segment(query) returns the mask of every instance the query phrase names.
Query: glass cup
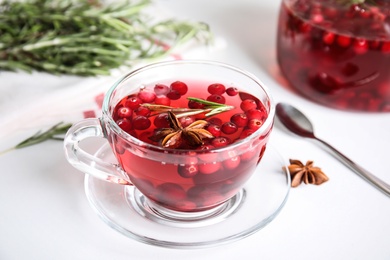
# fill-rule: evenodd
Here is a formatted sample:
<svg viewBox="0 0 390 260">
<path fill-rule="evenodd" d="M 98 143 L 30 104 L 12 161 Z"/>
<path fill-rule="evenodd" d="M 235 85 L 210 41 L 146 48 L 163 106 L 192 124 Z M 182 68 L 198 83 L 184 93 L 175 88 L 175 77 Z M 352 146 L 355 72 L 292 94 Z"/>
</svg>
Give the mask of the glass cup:
<svg viewBox="0 0 390 260">
<path fill-rule="evenodd" d="M 320 104 L 341 110 L 375 112 L 390 112 L 390 1 L 355 1 L 323 0 L 319 1 L 307 0 L 283 0 L 281 5 L 277 37 L 277 55 L 281 71 L 292 87 L 305 97 Z"/>
<path fill-rule="evenodd" d="M 76 168 L 83 172 L 103 180 L 120 185 L 127 185 L 135 187 L 138 199 L 138 206 L 150 214 L 154 214 L 179 221 L 187 219 L 207 218 L 236 199 L 243 186 L 251 177 L 264 152 L 273 126 L 275 107 L 274 101 L 261 81 L 249 73 L 226 64 L 207 61 L 171 61 L 152 64 L 132 71 L 119 80 L 106 94 L 103 103 L 101 118 L 85 119 L 73 125 L 69 130 L 65 138 L 64 144 L 67 160 Z M 259 129 L 248 135 L 224 147 L 209 150 L 197 149 L 176 149 L 163 147 L 143 141 L 119 127 L 113 117 L 116 105 L 124 98 L 137 92 L 146 86 L 154 86 L 159 83 L 165 83 L 173 81 L 219 83 L 237 88 L 248 96 L 263 104 L 268 115 Z M 91 137 L 105 138 L 109 143 L 118 163 L 105 162 L 81 148 L 80 142 Z M 198 84 L 188 84 L 188 89 L 197 92 Z M 182 171 L 191 172 L 190 176 L 183 176 Z M 138 135 L 142 134 L 141 130 Z"/>
</svg>

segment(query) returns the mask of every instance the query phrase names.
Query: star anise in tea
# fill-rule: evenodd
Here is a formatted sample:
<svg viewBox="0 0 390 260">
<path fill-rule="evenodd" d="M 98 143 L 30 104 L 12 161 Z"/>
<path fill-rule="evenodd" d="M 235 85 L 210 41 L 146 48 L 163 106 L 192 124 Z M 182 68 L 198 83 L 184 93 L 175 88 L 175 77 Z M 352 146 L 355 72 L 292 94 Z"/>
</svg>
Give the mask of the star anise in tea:
<svg viewBox="0 0 390 260">
<path fill-rule="evenodd" d="M 313 166 L 313 161 L 307 161 L 305 165 L 300 161 L 294 159 L 290 159 L 290 164 L 288 167 L 288 169 L 290 173 L 292 181 L 291 184 L 292 187 L 296 187 L 298 186 L 303 182 L 306 184 L 312 184 L 319 185 L 329 180 L 329 178 L 322 172 L 321 168 Z"/>
<path fill-rule="evenodd" d="M 204 120 L 198 120 L 183 128 L 181 124 L 175 115 L 175 114 L 168 110 L 168 117 L 170 128 L 164 128 L 156 129 L 154 133 L 150 138 L 152 141 L 159 142 L 161 141 L 161 145 L 166 148 L 172 148 L 172 149 L 180 147 L 183 144 L 189 145 L 191 147 L 197 147 L 203 145 L 203 139 L 208 138 L 213 138 L 214 136 L 208 131 L 203 128 L 209 123 Z"/>
</svg>

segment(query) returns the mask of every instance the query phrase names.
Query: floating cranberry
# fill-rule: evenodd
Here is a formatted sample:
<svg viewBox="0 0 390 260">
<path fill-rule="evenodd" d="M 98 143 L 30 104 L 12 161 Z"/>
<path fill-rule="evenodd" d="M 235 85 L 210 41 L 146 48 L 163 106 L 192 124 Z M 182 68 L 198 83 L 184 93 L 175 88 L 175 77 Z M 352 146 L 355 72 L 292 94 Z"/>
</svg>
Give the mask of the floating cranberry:
<svg viewBox="0 0 390 260">
<path fill-rule="evenodd" d="M 258 129 L 263 125 L 263 121 L 259 119 L 255 118 L 254 118 L 250 120 L 249 121 L 247 125 L 248 128 L 256 131 Z"/>
<path fill-rule="evenodd" d="M 214 124 L 211 124 L 207 125 L 205 129 L 211 133 L 214 137 L 219 137 L 221 134 L 221 129 L 219 125 Z"/>
<path fill-rule="evenodd" d="M 245 128 L 241 133 L 239 138 L 242 139 L 243 139 L 251 135 L 255 132 L 255 130 L 247 128 Z"/>
<path fill-rule="evenodd" d="M 194 109 L 202 109 L 206 106 L 203 104 L 193 100 L 189 100 L 188 103 L 188 107 Z"/>
<path fill-rule="evenodd" d="M 349 46 L 351 42 L 351 38 L 347 36 L 339 35 L 337 38 L 337 42 L 339 46 L 343 47 L 347 47 Z"/>
<path fill-rule="evenodd" d="M 224 133 L 229 135 L 230 134 L 235 134 L 233 133 L 237 132 L 238 128 L 233 122 L 225 122 L 221 127 L 221 131 Z"/>
<path fill-rule="evenodd" d="M 157 115 L 154 120 L 153 123 L 156 128 L 166 128 L 170 127 L 170 124 L 168 118 L 168 114 L 166 113 L 162 113 L 158 115 Z"/>
<path fill-rule="evenodd" d="M 248 111 L 252 109 L 256 109 L 257 108 L 257 104 L 255 100 L 251 99 L 246 99 L 241 102 L 240 107 L 244 112 Z"/>
<path fill-rule="evenodd" d="M 125 103 L 125 106 L 133 110 L 137 109 L 140 105 L 142 103 L 141 99 L 135 96 L 132 96 L 128 98 Z"/>
<path fill-rule="evenodd" d="M 156 94 L 154 92 L 144 89 L 142 90 L 138 93 L 138 98 L 142 100 L 141 101 L 145 103 L 149 103 L 153 102 L 156 97 Z"/>
<path fill-rule="evenodd" d="M 329 45 L 333 44 L 334 40 L 335 40 L 335 36 L 334 33 L 329 32 L 325 32 L 322 39 L 325 44 Z"/>
<path fill-rule="evenodd" d="M 252 109 L 248 111 L 246 111 L 246 114 L 248 118 L 248 120 L 254 119 L 258 119 L 260 120 L 266 115 L 263 112 L 258 109 Z"/>
<path fill-rule="evenodd" d="M 219 148 L 224 147 L 230 144 L 230 140 L 226 137 L 224 137 L 220 136 L 220 137 L 215 138 L 211 140 L 211 146 L 212 144 L 215 148 Z"/>
<path fill-rule="evenodd" d="M 226 89 L 224 85 L 219 83 L 215 83 L 210 85 L 209 85 L 207 90 L 208 90 L 209 93 L 212 94 L 222 95 L 224 93 Z"/>
<path fill-rule="evenodd" d="M 151 112 L 147 107 L 141 106 L 139 107 L 135 110 L 134 111 L 136 115 L 139 115 L 147 117 L 149 116 Z"/>
<path fill-rule="evenodd" d="M 154 92 L 155 92 L 157 96 L 164 95 L 166 95 L 169 91 L 170 90 L 168 86 L 163 84 L 156 84 L 154 88 Z"/>
<path fill-rule="evenodd" d="M 122 107 L 118 108 L 117 112 L 117 116 L 120 118 L 131 118 L 133 113 L 133 112 L 130 108 L 126 107 Z"/>
<path fill-rule="evenodd" d="M 234 151 L 230 151 L 229 154 L 229 158 L 223 161 L 223 166 L 227 169 L 231 170 L 237 168 L 239 166 L 240 162 L 240 156 L 237 155 Z"/>
<path fill-rule="evenodd" d="M 364 39 L 356 39 L 353 44 L 353 47 L 356 53 L 359 54 L 363 54 L 367 52 L 369 47 L 368 44 L 368 42 Z"/>
<path fill-rule="evenodd" d="M 244 113 L 237 113 L 233 115 L 230 120 L 232 122 L 238 127 L 242 127 L 246 126 L 248 122 L 248 118 L 246 114 Z"/>
<path fill-rule="evenodd" d="M 226 101 L 224 97 L 218 94 L 214 94 L 210 95 L 207 99 L 207 101 L 215 102 L 221 104 L 225 104 Z"/>
<path fill-rule="evenodd" d="M 125 118 L 121 119 L 120 119 L 116 121 L 116 123 L 120 128 L 126 132 L 130 132 L 133 128 L 132 122 L 129 120 Z"/>
<path fill-rule="evenodd" d="M 186 178 L 190 178 L 198 174 L 198 165 L 196 164 L 187 164 L 183 165 L 179 165 L 178 168 L 178 172 L 181 177 Z"/>
<path fill-rule="evenodd" d="M 238 89 L 234 87 L 230 87 L 226 89 L 226 94 L 230 96 L 236 96 L 238 93 Z"/>
<path fill-rule="evenodd" d="M 166 96 L 170 99 L 172 100 L 176 100 L 180 99 L 181 96 L 179 92 L 175 90 L 170 90 L 167 94 Z"/>
<path fill-rule="evenodd" d="M 179 122 L 181 123 L 182 127 L 186 127 L 190 125 L 191 123 L 195 122 L 195 118 L 191 116 L 187 116 L 179 118 Z"/>
<path fill-rule="evenodd" d="M 144 130 L 149 128 L 151 124 L 151 122 L 147 117 L 143 116 L 135 116 L 133 119 L 133 125 L 134 129 L 139 130 Z"/>
<path fill-rule="evenodd" d="M 179 81 L 177 81 L 173 82 L 170 86 L 171 90 L 177 91 L 180 95 L 184 95 L 186 94 L 188 90 L 188 86 L 183 82 Z"/>
<path fill-rule="evenodd" d="M 154 101 L 155 104 L 159 105 L 170 106 L 171 102 L 171 98 L 170 100 L 167 96 L 157 96 Z"/>
<path fill-rule="evenodd" d="M 223 124 L 222 120 L 220 118 L 216 117 L 212 117 L 207 120 L 210 124 L 214 124 L 220 126 Z"/>
</svg>

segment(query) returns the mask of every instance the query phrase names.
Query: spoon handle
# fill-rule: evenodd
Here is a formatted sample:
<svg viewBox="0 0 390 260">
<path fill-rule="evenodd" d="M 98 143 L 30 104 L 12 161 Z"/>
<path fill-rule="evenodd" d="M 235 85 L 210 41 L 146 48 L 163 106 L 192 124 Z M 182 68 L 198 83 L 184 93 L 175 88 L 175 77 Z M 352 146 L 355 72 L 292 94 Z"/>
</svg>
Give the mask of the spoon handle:
<svg viewBox="0 0 390 260">
<path fill-rule="evenodd" d="M 386 195 L 390 196 L 390 185 L 385 182 L 372 174 L 368 171 L 351 160 L 335 148 L 326 142 L 318 138 L 314 138 L 323 144 L 328 147 L 332 151 L 334 156 L 347 166 L 356 173 L 386 194 Z"/>
</svg>

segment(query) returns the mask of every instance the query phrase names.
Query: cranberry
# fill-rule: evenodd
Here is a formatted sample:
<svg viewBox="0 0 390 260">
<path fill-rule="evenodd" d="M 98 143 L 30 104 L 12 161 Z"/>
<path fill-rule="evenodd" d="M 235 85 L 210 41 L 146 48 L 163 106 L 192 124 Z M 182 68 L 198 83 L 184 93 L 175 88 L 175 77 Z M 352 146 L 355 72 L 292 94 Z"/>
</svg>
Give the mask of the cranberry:
<svg viewBox="0 0 390 260">
<path fill-rule="evenodd" d="M 198 165 L 196 164 L 186 164 L 184 165 L 179 165 L 178 168 L 178 172 L 181 177 L 186 178 L 190 178 L 194 176 L 198 173 Z"/>
<path fill-rule="evenodd" d="M 141 106 L 139 107 L 135 110 L 134 111 L 136 115 L 139 115 L 147 117 L 150 115 L 151 112 L 148 108 Z"/>
<path fill-rule="evenodd" d="M 227 95 L 232 96 L 236 96 L 238 93 L 238 89 L 234 87 L 230 87 L 226 89 L 226 91 Z"/>
<path fill-rule="evenodd" d="M 238 131 L 236 130 L 238 129 L 236 125 L 232 122 L 225 122 L 221 127 L 221 131 L 226 134 L 232 134 Z"/>
<path fill-rule="evenodd" d="M 219 83 L 215 83 L 208 86 L 208 91 L 210 94 L 214 94 L 221 95 L 226 92 L 225 91 L 226 89 L 224 85 Z"/>
<path fill-rule="evenodd" d="M 170 99 L 172 100 L 176 100 L 180 99 L 181 96 L 179 92 L 175 90 L 170 90 L 167 94 L 166 96 Z"/>
<path fill-rule="evenodd" d="M 212 145 L 216 148 L 219 148 L 227 146 L 229 143 L 230 145 L 230 140 L 226 137 L 221 137 L 223 136 L 212 139 L 211 144 Z"/>
<path fill-rule="evenodd" d="M 188 90 L 188 86 L 183 82 L 179 81 L 177 81 L 173 82 L 170 86 L 171 90 L 177 91 L 180 95 L 184 95 L 186 94 Z"/>
<path fill-rule="evenodd" d="M 264 117 L 264 113 L 258 109 L 252 109 L 248 111 L 246 111 L 246 114 L 248 118 L 248 120 L 255 119 L 259 119 L 259 120 L 263 118 Z"/>
<path fill-rule="evenodd" d="M 179 118 L 179 122 L 181 123 L 182 127 L 186 127 L 192 123 L 195 122 L 195 118 L 191 116 L 187 116 Z"/>
<path fill-rule="evenodd" d="M 170 106 L 171 100 L 172 99 L 170 99 L 166 96 L 157 96 L 154 101 L 154 103 L 159 105 Z"/>
<path fill-rule="evenodd" d="M 220 118 L 216 117 L 212 117 L 207 120 L 210 124 L 214 124 L 220 126 L 223 124 L 222 120 Z"/>
<path fill-rule="evenodd" d="M 169 128 L 170 126 L 168 118 L 168 114 L 166 113 L 162 113 L 158 115 L 157 115 L 154 120 L 153 122 L 156 128 Z"/>
<path fill-rule="evenodd" d="M 251 99 L 246 99 L 241 102 L 240 107 L 244 112 L 248 111 L 252 109 L 256 109 L 257 108 L 257 104 L 255 100 Z"/>
<path fill-rule="evenodd" d="M 325 44 L 330 45 L 334 42 L 335 38 L 335 37 L 334 33 L 329 32 L 325 32 L 322 39 Z"/>
<path fill-rule="evenodd" d="M 242 139 L 243 139 L 249 136 L 255 132 L 255 130 L 247 128 L 245 128 L 241 133 L 239 138 Z"/>
<path fill-rule="evenodd" d="M 220 95 L 216 94 L 214 94 L 210 95 L 207 99 L 207 101 L 209 101 L 221 104 L 225 104 L 226 101 L 224 97 Z"/>
<path fill-rule="evenodd" d="M 240 156 L 237 155 L 234 151 L 230 151 L 229 154 L 229 156 L 230 158 L 223 161 L 223 166 L 228 169 L 230 170 L 234 169 L 239 166 L 240 162 Z"/>
<path fill-rule="evenodd" d="M 381 51 L 384 53 L 390 54 L 390 42 L 385 42 L 382 44 Z"/>
<path fill-rule="evenodd" d="M 198 166 L 199 172 L 203 174 L 211 174 L 217 172 L 221 167 L 221 163 L 219 162 L 214 162 L 216 161 L 209 163 L 200 163 Z"/>
<path fill-rule="evenodd" d="M 199 153 L 197 157 L 202 161 L 205 162 L 212 162 L 217 160 L 218 156 L 218 154 L 210 151 L 216 148 L 212 145 L 208 144 L 205 145 L 203 145 L 197 148 L 196 149 L 196 150 L 201 151 L 206 151 L 203 153 Z M 209 151 L 211 152 L 206 152 Z"/>
<path fill-rule="evenodd" d="M 256 148 L 252 148 L 254 149 L 246 150 L 246 152 L 240 155 L 241 162 L 242 161 L 249 161 L 256 157 L 257 157 L 258 151 L 258 149 Z"/>
<path fill-rule="evenodd" d="M 340 34 L 337 38 L 337 42 L 339 46 L 344 47 L 348 47 L 350 45 L 351 41 L 350 37 L 341 35 Z"/>
<path fill-rule="evenodd" d="M 119 109 L 118 107 L 117 113 L 118 117 L 123 118 L 131 118 L 132 116 L 132 112 L 133 112 L 130 108 L 126 107 L 120 107 Z"/>
<path fill-rule="evenodd" d="M 203 104 L 193 100 L 189 100 L 188 103 L 188 107 L 194 109 L 202 109 L 206 106 Z"/>
<path fill-rule="evenodd" d="M 142 102 L 141 99 L 135 96 L 131 96 L 133 97 L 130 97 L 126 100 L 125 105 L 125 106 L 130 108 L 130 109 L 134 110 L 138 108 Z"/>
<path fill-rule="evenodd" d="M 242 127 L 246 126 L 248 122 L 248 118 L 246 114 L 244 113 L 237 113 L 233 115 L 230 120 L 232 122 L 238 127 Z"/>
<path fill-rule="evenodd" d="M 354 42 L 353 47 L 356 53 L 361 54 L 366 53 L 368 50 L 368 42 L 364 39 L 356 39 Z"/>
<path fill-rule="evenodd" d="M 144 130 L 149 128 L 151 124 L 150 120 L 147 117 L 143 116 L 137 116 L 133 118 L 133 125 L 134 129 L 139 130 Z"/>
<path fill-rule="evenodd" d="M 154 92 L 155 92 L 157 96 L 164 95 L 166 95 L 169 91 L 170 90 L 168 86 L 163 84 L 156 84 L 154 88 Z"/>
<path fill-rule="evenodd" d="M 219 137 L 221 134 L 221 129 L 219 125 L 214 124 L 211 124 L 207 125 L 205 129 L 211 133 L 214 137 Z"/>
<path fill-rule="evenodd" d="M 127 132 L 129 132 L 133 129 L 133 125 L 132 125 L 131 121 L 125 118 L 121 119 L 120 119 L 116 121 L 116 124 L 123 130 Z"/>
<path fill-rule="evenodd" d="M 259 119 L 255 118 L 254 118 L 250 120 L 249 119 L 248 125 L 247 125 L 249 129 L 255 130 L 255 131 L 261 127 L 263 123 L 263 121 Z"/>
<path fill-rule="evenodd" d="M 156 94 L 154 92 L 147 90 L 144 89 L 142 90 L 138 93 L 138 98 L 142 100 L 145 103 L 149 103 L 153 102 L 156 97 Z"/>
</svg>

